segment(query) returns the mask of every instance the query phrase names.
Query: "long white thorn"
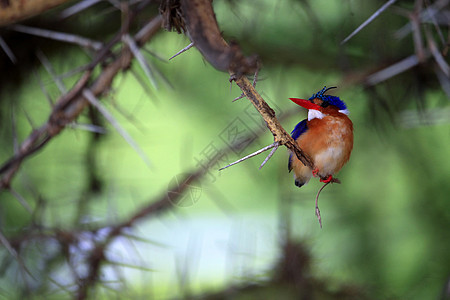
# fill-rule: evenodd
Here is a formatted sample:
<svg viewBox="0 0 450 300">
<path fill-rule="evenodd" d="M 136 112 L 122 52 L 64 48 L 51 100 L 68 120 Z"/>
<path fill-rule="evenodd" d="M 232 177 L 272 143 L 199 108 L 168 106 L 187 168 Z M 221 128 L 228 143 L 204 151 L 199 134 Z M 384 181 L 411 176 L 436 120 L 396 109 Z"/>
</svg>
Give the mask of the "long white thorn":
<svg viewBox="0 0 450 300">
<path fill-rule="evenodd" d="M 103 1 L 101 0 L 84 0 L 86 1 L 82 1 L 74 5 L 69 7 L 61 12 L 59 16 L 62 19 L 64 19 L 76 14 L 84 10 L 97 3 Z"/>
<path fill-rule="evenodd" d="M 78 45 L 82 47 L 89 48 L 98 51 L 103 47 L 103 43 L 80 36 L 72 34 L 44 29 L 22 25 L 18 24 L 19 25 L 14 25 L 9 28 L 11 29 L 20 32 L 36 36 L 38 36 L 55 40 L 69 43 Z"/>
<path fill-rule="evenodd" d="M 192 41 L 190 44 L 181 50 L 176 53 L 176 54 L 169 58 L 169 60 L 170 60 L 183 53 L 188 50 L 194 46 L 194 44 Z"/>
<path fill-rule="evenodd" d="M 24 197 L 14 190 L 14 189 L 11 188 L 9 189 L 11 193 L 25 209 L 31 214 L 32 214 L 32 209 L 31 207 L 25 199 Z"/>
<path fill-rule="evenodd" d="M 57 75 L 52 66 L 50 62 L 43 52 L 39 50 L 35 53 L 40 61 L 53 80 L 60 91 L 63 94 L 67 93 L 67 89 L 64 84 L 62 80 Z"/>
<path fill-rule="evenodd" d="M 390 6 L 396 2 L 396 0 L 391 0 L 387 2 L 379 9 L 373 14 L 357 28 L 347 37 L 341 42 L 341 46 L 342 45 L 352 38 L 354 36 L 365 27 L 370 23 L 376 18 L 385 10 Z"/>
<path fill-rule="evenodd" d="M 147 165 L 147 166 L 151 167 L 151 164 L 147 156 L 139 146 L 123 127 L 119 123 L 107 109 L 102 104 L 89 89 L 83 89 L 83 95 L 88 101 L 92 105 L 99 110 L 99 111 L 105 118 L 117 131 L 125 140 L 137 153 Z"/>
<path fill-rule="evenodd" d="M 123 40 L 129 47 L 131 51 L 138 61 L 144 72 L 149 80 L 149 81 L 155 88 L 156 89 L 158 88 L 157 83 L 152 70 L 151 69 L 148 63 L 143 55 L 139 49 L 134 39 L 132 38 L 131 38 L 128 34 L 123 36 Z"/>
<path fill-rule="evenodd" d="M 14 65 L 15 64 L 17 63 L 17 59 L 14 54 L 10 47 L 7 44 L 1 36 L 0 37 L 0 48 L 2 48 L 5 53 Z"/>
<path fill-rule="evenodd" d="M 262 163 L 259 168 L 259 169 L 263 169 L 262 168 L 274 154 L 278 148 L 279 147 L 279 143 L 277 142 L 273 143 L 276 144 L 276 145 L 269 154 L 266 158 Z"/>
<path fill-rule="evenodd" d="M 278 146 L 278 142 L 276 142 L 259 150 L 240 159 L 224 167 L 219 169 L 219 171 L 220 171 L 234 165 L 246 160 L 257 155 L 270 149 Z"/>
<path fill-rule="evenodd" d="M 0 244 L 2 244 L 7 251 L 16 259 L 19 265 L 22 276 L 26 275 L 23 273 L 27 273 L 32 279 L 37 280 L 36 279 L 25 265 L 22 259 L 19 254 L 10 243 L 9 241 L 3 233 L 4 232 L 0 231 Z"/>
<path fill-rule="evenodd" d="M 234 102 L 240 99 L 245 97 L 245 95 L 243 92 L 241 95 L 233 99 L 232 102 Z"/>
<path fill-rule="evenodd" d="M 420 62 L 418 56 L 415 54 L 412 55 L 377 72 L 372 74 L 366 78 L 366 83 L 369 85 L 375 85 L 390 78 L 407 70 L 419 64 Z M 427 57 L 428 57 L 428 53 L 425 53 Z"/>
</svg>

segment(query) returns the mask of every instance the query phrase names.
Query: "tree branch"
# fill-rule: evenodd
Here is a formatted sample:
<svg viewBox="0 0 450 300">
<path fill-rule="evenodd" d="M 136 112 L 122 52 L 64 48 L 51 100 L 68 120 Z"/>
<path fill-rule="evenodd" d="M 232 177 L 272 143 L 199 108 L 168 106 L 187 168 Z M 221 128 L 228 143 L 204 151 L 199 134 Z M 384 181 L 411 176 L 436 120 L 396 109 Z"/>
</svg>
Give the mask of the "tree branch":
<svg viewBox="0 0 450 300">
<path fill-rule="evenodd" d="M 236 79 L 235 82 L 241 89 L 245 95 L 250 101 L 261 115 L 265 121 L 268 128 L 272 133 L 274 137 L 274 141 L 280 144 L 285 146 L 296 155 L 301 162 L 312 169 L 314 169 L 313 163 L 311 159 L 298 145 L 293 139 L 290 135 L 282 126 L 276 117 L 273 109 L 269 106 L 255 89 L 251 83 L 247 78 L 242 76 L 242 77 Z"/>
<path fill-rule="evenodd" d="M 196 181 L 200 181 L 220 159 L 220 156 L 215 156 L 207 162 L 191 172 L 186 178 L 169 189 L 164 191 L 158 197 L 145 200 L 143 206 L 137 209 L 130 215 L 122 221 L 111 224 L 93 225 L 96 227 L 85 230 L 76 228 L 71 230 L 62 230 L 59 228 L 43 228 L 38 226 L 30 228 L 21 235 L 4 241 L 7 245 L 11 245 L 12 249 L 24 249 L 28 245 L 32 245 L 31 241 L 38 240 L 41 244 L 48 240 L 56 240 L 61 247 L 61 251 L 68 262 L 72 261 L 74 256 L 78 255 L 86 259 L 79 262 L 88 268 L 87 273 L 79 273 L 76 268 L 72 268 L 72 274 L 74 281 L 77 285 L 76 295 L 75 299 L 88 299 L 90 290 L 98 283 L 102 267 L 109 260 L 106 254 L 111 245 L 117 238 L 127 236 L 127 230 L 134 228 L 138 222 L 149 220 L 158 215 L 168 211 L 174 208 L 179 198 L 183 196 Z M 229 153 L 240 143 L 237 140 L 235 145 L 225 147 L 217 151 L 220 153 Z M 85 242 L 92 242 L 93 248 L 83 248 L 78 246 L 81 241 Z M 82 254 L 68 251 L 64 253 L 64 249 L 68 249 L 71 247 L 77 247 Z M 103 233 L 108 232 L 104 236 L 99 233 Z M 289 113 L 284 116 L 289 117 Z"/>
<path fill-rule="evenodd" d="M 268 128 L 272 133 L 274 137 L 274 141 L 285 146 L 296 155 L 301 162 L 313 169 L 315 168 L 311 159 L 297 144 L 281 125 L 276 117 L 273 109 L 268 105 L 250 82 L 244 75 L 256 72 L 258 66 L 257 61 L 255 56 L 245 57 L 237 44 L 229 45 L 223 38 L 219 29 L 210 0 L 181 0 L 181 8 L 187 33 L 194 45 L 203 55 L 209 63 L 219 70 L 224 71 L 228 71 L 235 82 L 261 115 L 265 121 Z"/>
<path fill-rule="evenodd" d="M 59 134 L 70 123 L 76 119 L 89 104 L 85 97 L 81 91 L 86 89 L 90 91 L 93 95 L 97 97 L 109 90 L 116 75 L 121 71 L 128 68 L 131 64 L 133 58 L 133 54 L 129 47 L 123 47 L 121 51 L 112 62 L 108 64 L 98 76 L 92 84 L 88 86 L 89 81 L 91 80 L 92 70 L 97 64 L 104 61 L 109 55 L 109 48 L 112 47 L 112 43 L 108 43 L 99 53 L 82 76 L 71 90 L 57 101 L 47 122 L 39 128 L 35 130 L 23 141 L 18 150 L 11 158 L 0 167 L 0 190 L 9 188 L 12 179 L 20 167 L 23 160 L 31 155 L 41 148 L 55 136 Z M 139 32 L 136 35 L 136 43 L 139 47 L 144 44 L 160 29 L 162 20 L 160 16 L 156 16 Z M 120 41 L 116 36 L 113 41 Z"/>
<path fill-rule="evenodd" d="M 70 0 L 6 0 L 2 0 L 0 3 L 0 27 L 20 21 L 25 19 L 42 13 L 56 6 L 69 1 Z"/>
</svg>

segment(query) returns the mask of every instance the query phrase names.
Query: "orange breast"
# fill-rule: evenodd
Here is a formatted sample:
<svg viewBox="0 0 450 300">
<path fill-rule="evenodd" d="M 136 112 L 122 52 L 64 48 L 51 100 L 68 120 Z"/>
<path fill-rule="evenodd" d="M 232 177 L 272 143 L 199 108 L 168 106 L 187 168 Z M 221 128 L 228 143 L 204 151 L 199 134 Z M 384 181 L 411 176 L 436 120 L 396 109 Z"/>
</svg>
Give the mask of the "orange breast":
<svg viewBox="0 0 450 300">
<path fill-rule="evenodd" d="M 320 176 L 324 177 L 338 172 L 349 159 L 353 146 L 353 126 L 351 120 L 344 114 L 335 111 L 326 113 L 328 114 L 322 119 L 313 119 L 307 123 L 308 129 L 305 133 L 301 135 L 297 141 L 299 145 L 312 159 L 316 168 L 318 168 Z M 296 161 L 294 166 L 298 165 Z"/>
</svg>

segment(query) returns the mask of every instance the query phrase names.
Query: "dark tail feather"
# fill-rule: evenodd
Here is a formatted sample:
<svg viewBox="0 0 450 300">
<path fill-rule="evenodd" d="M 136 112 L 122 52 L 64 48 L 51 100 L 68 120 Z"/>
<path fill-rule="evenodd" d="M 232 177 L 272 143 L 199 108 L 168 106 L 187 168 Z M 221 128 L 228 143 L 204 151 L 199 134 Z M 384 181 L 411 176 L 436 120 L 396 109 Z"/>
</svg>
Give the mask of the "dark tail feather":
<svg viewBox="0 0 450 300">
<path fill-rule="evenodd" d="M 305 183 L 303 182 L 301 182 L 297 180 L 295 180 L 295 185 L 299 187 L 299 188 L 303 186 Z"/>
</svg>

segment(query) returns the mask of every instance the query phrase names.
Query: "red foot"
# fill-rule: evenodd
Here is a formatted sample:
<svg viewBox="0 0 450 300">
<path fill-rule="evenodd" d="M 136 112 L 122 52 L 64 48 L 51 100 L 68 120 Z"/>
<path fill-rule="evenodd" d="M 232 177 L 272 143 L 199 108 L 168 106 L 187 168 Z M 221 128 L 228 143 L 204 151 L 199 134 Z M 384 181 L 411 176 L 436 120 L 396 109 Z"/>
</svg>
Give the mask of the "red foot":
<svg viewBox="0 0 450 300">
<path fill-rule="evenodd" d="M 320 182 L 327 183 L 332 182 L 336 182 L 337 179 L 335 179 L 331 176 L 333 175 L 329 175 L 324 179 L 320 178 Z M 312 175 L 315 177 L 320 177 L 318 173 L 319 173 L 319 172 L 318 168 L 314 168 L 316 169 L 312 170 Z"/>
<path fill-rule="evenodd" d="M 318 172 L 319 172 L 318 168 L 314 168 L 316 169 L 312 170 L 312 174 L 315 178 L 316 177 L 318 176 Z"/>
<path fill-rule="evenodd" d="M 321 177 L 320 182 L 328 183 L 332 181 L 333 179 L 332 175 L 328 175 L 325 179 L 323 179 Z"/>
</svg>

